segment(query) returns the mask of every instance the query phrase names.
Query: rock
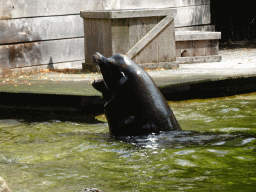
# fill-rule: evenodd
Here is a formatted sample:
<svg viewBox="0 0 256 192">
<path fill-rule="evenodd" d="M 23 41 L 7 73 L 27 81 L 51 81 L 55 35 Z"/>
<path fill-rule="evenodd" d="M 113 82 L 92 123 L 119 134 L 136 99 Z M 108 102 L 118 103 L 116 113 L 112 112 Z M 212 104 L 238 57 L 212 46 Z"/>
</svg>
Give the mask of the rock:
<svg viewBox="0 0 256 192">
<path fill-rule="evenodd" d="M 188 54 L 187 50 L 185 50 L 181 53 L 181 57 L 189 57 L 189 52 Z"/>
<path fill-rule="evenodd" d="M 90 188 L 92 189 L 88 188 L 83 189 L 81 192 L 102 192 L 102 190 L 100 190 L 97 188 Z"/>
<path fill-rule="evenodd" d="M 3 178 L 1 176 L 0 179 L 0 192 L 12 192 L 9 188 L 7 184 Z"/>
</svg>

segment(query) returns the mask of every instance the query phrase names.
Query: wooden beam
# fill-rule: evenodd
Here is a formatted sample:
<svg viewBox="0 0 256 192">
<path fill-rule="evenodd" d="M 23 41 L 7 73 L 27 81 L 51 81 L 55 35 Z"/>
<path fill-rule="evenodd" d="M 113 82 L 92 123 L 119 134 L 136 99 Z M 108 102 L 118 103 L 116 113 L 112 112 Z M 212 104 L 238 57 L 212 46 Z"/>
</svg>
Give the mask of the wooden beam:
<svg viewBox="0 0 256 192">
<path fill-rule="evenodd" d="M 203 40 L 220 39 L 221 39 L 221 32 L 217 32 L 195 31 L 176 31 L 175 34 L 175 40 L 178 41 L 188 41 Z"/>
<path fill-rule="evenodd" d="M 176 11 L 172 11 L 174 10 L 169 8 L 164 8 L 162 9 L 138 9 L 118 10 L 94 10 L 90 11 L 86 10 L 87 11 L 81 11 L 81 17 L 85 19 L 91 18 L 94 19 L 113 19 L 130 18 L 134 18 L 151 17 L 164 16 L 168 15 L 172 15 L 172 16 L 176 15 Z"/>
</svg>

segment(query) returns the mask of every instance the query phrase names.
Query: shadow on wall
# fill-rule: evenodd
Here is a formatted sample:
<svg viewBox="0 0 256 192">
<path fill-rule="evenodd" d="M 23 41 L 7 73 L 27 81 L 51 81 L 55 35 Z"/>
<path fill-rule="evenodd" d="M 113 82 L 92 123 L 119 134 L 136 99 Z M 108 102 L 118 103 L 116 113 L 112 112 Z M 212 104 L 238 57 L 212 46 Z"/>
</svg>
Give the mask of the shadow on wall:
<svg viewBox="0 0 256 192">
<path fill-rule="evenodd" d="M 48 64 L 47 67 L 47 69 L 54 69 L 53 62 L 53 60 L 51 56 Z"/>
</svg>

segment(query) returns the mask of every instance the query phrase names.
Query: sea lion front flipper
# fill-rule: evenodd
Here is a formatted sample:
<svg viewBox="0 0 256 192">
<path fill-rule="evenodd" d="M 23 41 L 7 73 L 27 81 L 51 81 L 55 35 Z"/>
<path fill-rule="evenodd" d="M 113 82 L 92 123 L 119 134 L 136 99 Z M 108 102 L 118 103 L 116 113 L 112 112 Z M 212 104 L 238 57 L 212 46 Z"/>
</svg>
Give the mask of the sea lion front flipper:
<svg viewBox="0 0 256 192">
<path fill-rule="evenodd" d="M 107 88 L 105 83 L 103 79 L 99 79 L 101 80 L 94 80 L 94 82 L 92 84 L 93 87 L 98 91 L 102 93 L 103 97 L 105 100 L 109 100 L 111 97 L 109 90 Z"/>
<path fill-rule="evenodd" d="M 126 117 L 123 119 L 118 123 L 118 127 L 121 128 L 121 127 L 129 125 L 135 123 L 135 116 L 128 116 L 130 117 Z"/>
<path fill-rule="evenodd" d="M 121 88 L 119 87 L 121 87 L 127 82 L 128 78 L 125 76 L 124 76 L 121 78 L 120 79 L 117 83 L 117 87 Z M 108 100 L 105 104 L 104 107 L 108 106 L 116 97 L 117 93 L 117 89 L 116 92 L 113 93 L 113 94 Z"/>
</svg>

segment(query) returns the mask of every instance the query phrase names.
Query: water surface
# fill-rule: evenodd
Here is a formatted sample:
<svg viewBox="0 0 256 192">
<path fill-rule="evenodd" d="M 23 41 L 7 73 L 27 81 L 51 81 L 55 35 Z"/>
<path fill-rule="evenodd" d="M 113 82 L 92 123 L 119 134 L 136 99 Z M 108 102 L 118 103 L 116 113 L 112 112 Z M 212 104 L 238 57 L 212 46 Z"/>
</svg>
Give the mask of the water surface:
<svg viewBox="0 0 256 192">
<path fill-rule="evenodd" d="M 96 187 L 104 191 L 255 191 L 256 184 L 256 93 L 225 98 L 176 102 L 169 102 L 183 130 L 182 132 L 163 132 L 157 135 L 151 135 L 144 137 L 133 137 L 127 138 L 123 141 L 113 140 L 108 133 L 108 127 L 103 115 L 96 118 L 103 121 L 97 124 L 74 122 L 53 121 L 35 122 L 27 122 L 21 119 L 0 119 L 0 175 L 6 179 L 10 188 L 16 192 L 51 191 L 80 191 L 87 187 Z"/>
</svg>

